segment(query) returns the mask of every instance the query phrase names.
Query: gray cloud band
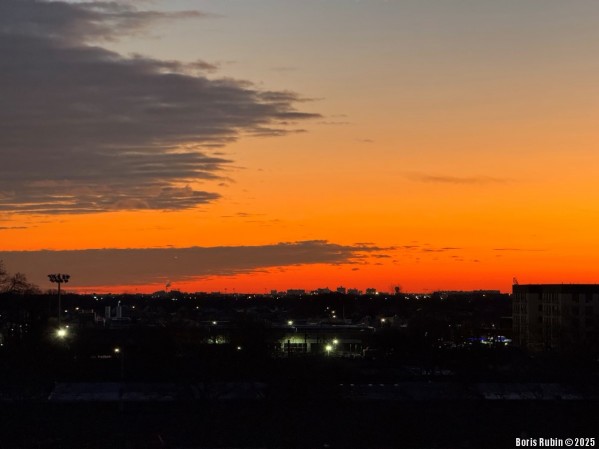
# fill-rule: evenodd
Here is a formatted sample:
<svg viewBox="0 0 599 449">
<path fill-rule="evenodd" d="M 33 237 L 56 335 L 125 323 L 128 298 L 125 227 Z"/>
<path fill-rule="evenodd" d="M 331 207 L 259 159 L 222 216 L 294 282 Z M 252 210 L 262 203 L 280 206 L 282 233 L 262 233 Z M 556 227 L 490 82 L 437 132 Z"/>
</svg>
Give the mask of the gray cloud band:
<svg viewBox="0 0 599 449">
<path fill-rule="evenodd" d="M 30 0 L 2 0 L 0 7 L 0 211 L 30 213 L 87 213 L 126 209 L 186 209 L 218 199 L 219 193 L 197 190 L 196 183 L 220 177 L 230 160 L 210 154 L 210 148 L 232 142 L 242 133 L 271 136 L 288 132 L 281 123 L 309 118 L 318 115 L 299 112 L 293 107 L 301 99 L 294 93 L 259 91 L 246 81 L 207 78 L 204 73 L 215 67 L 201 61 L 189 64 L 134 56 L 128 58 L 91 44 L 126 33 L 137 32 L 158 20 L 202 16 L 194 12 L 174 14 L 137 10 L 130 6 L 98 2 L 76 4 Z"/>
<path fill-rule="evenodd" d="M 74 288 L 88 286 L 157 283 L 167 280 L 175 281 L 212 276 L 233 275 L 273 267 L 322 263 L 333 264 L 349 263 L 367 254 L 380 252 L 385 249 L 373 246 L 351 245 L 347 246 L 321 241 L 304 241 L 258 246 L 207 247 L 173 248 L 127 249 L 98 249 L 59 251 L 26 251 L 0 252 L 0 258 L 10 270 L 24 272 L 34 282 L 45 285 L 47 273 L 58 271 L 68 272 L 72 276 Z"/>
</svg>

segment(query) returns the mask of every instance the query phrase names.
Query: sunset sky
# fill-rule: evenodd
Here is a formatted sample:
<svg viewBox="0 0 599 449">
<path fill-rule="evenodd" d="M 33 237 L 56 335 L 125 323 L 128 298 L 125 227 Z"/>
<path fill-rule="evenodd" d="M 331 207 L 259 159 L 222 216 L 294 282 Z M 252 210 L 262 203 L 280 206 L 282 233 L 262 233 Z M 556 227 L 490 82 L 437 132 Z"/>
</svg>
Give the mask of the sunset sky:
<svg viewBox="0 0 599 449">
<path fill-rule="evenodd" d="M 187 291 L 260 292 L 292 288 L 347 287 L 423 292 L 436 290 L 497 289 L 509 292 L 514 276 L 522 283 L 599 283 L 599 2 L 592 0 L 176 0 L 101 2 L 51 2 L 31 0 L 0 0 L 0 258 L 11 272 L 21 271 L 42 288 L 49 288 L 47 273 L 69 272 L 73 292 L 150 292 L 170 286 Z"/>
</svg>

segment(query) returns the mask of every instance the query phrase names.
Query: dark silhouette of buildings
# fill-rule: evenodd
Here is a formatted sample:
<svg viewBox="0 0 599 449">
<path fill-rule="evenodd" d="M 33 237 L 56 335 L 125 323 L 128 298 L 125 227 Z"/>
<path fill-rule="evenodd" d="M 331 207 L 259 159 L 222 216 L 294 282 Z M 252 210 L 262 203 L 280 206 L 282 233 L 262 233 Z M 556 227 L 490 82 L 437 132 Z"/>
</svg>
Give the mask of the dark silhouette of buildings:
<svg viewBox="0 0 599 449">
<path fill-rule="evenodd" d="M 522 347 L 535 351 L 549 350 L 587 352 L 597 351 L 597 344 L 599 340 L 599 284 L 530 284 L 530 285 L 513 285 L 513 338 L 515 343 Z"/>
</svg>

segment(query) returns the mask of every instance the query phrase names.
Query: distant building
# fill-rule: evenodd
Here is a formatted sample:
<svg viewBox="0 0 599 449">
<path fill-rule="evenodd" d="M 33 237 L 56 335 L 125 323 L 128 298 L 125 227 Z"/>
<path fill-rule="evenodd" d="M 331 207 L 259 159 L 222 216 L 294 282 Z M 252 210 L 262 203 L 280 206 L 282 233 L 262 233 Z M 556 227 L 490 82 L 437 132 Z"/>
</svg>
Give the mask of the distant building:
<svg viewBox="0 0 599 449">
<path fill-rule="evenodd" d="M 340 286 L 338 287 L 337 287 L 336 291 L 337 293 L 345 295 L 347 293 L 347 289 L 345 287 L 341 286 Z"/>
<path fill-rule="evenodd" d="M 599 284 L 533 284 L 529 285 L 513 285 L 513 340 L 516 345 L 535 351 L 548 350 L 569 351 L 567 350 L 597 351 L 599 340 Z"/>
<path fill-rule="evenodd" d="M 306 294 L 304 293 L 306 293 L 304 289 L 288 289 L 287 291 L 287 295 L 290 296 L 301 296 Z"/>
<path fill-rule="evenodd" d="M 291 356 L 293 354 L 323 354 L 333 357 L 362 357 L 366 343 L 375 330 L 372 326 L 361 325 L 313 323 L 314 324 L 296 324 L 292 326 L 286 325 L 272 328 L 273 335 L 282 330 L 274 346 L 275 354 Z"/>
<path fill-rule="evenodd" d="M 366 291 L 366 295 L 378 295 L 378 292 L 376 288 L 367 288 Z"/>
<path fill-rule="evenodd" d="M 501 292 L 498 290 L 470 290 L 466 291 L 456 290 L 445 290 L 441 291 L 435 291 L 433 294 L 444 299 L 445 299 L 451 296 L 468 296 L 475 297 L 500 296 Z"/>
<path fill-rule="evenodd" d="M 319 288 L 313 291 L 312 290 L 312 294 L 319 295 L 323 295 L 330 294 L 331 292 L 331 290 L 327 287 L 323 288 Z"/>
</svg>

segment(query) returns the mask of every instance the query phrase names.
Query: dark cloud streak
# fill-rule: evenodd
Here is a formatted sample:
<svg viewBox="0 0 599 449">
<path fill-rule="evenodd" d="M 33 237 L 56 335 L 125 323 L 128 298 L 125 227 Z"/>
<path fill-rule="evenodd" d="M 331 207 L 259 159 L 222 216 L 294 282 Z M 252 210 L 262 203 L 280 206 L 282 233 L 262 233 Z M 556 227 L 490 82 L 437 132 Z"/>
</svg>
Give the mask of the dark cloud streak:
<svg viewBox="0 0 599 449">
<path fill-rule="evenodd" d="M 136 34 L 158 21 L 188 18 L 195 18 L 208 16 L 197 11 L 162 12 L 154 11 L 139 11 L 130 5 L 114 2 L 89 1 L 75 4 L 61 1 L 17 0 L 3 0 L 0 4 L 0 17 L 2 17 L 2 31 L 7 34 L 32 36 L 44 39 L 49 38 L 68 44 L 77 45 L 83 42 L 102 40 L 114 40 L 117 36 Z"/>
<path fill-rule="evenodd" d="M 22 251 L 0 252 L 0 259 L 13 269 L 25 272 L 31 280 L 43 286 L 46 274 L 57 270 L 67 272 L 72 275 L 74 288 L 101 285 L 130 285 L 162 282 L 166 279 L 176 281 L 213 276 L 231 275 L 254 272 L 273 267 L 323 263 L 328 264 L 351 263 L 367 254 L 376 253 L 385 249 L 372 246 L 357 245 L 353 246 L 335 244 L 324 241 L 304 241 L 258 246 L 204 247 L 176 248 L 120 249 L 96 249 L 61 251 Z"/>
<path fill-rule="evenodd" d="M 187 64 L 175 61 L 162 61 L 137 55 L 127 58 L 98 46 L 98 42 L 137 32 L 160 20 L 204 16 L 196 12 L 168 13 L 138 10 L 130 6 L 109 2 L 68 3 L 33 0 L 1 0 L 0 5 L 0 99 L 0 211 L 44 214 L 87 213 L 126 209 L 150 209 L 167 210 L 191 208 L 219 199 L 218 193 L 198 190 L 197 183 L 219 179 L 231 160 L 210 154 L 208 150 L 234 141 L 242 134 L 277 136 L 292 131 L 279 126 L 280 122 L 301 120 L 318 116 L 297 111 L 293 105 L 303 100 L 292 92 L 260 91 L 247 81 L 207 78 L 203 73 L 217 68 L 203 61 Z"/>
</svg>

